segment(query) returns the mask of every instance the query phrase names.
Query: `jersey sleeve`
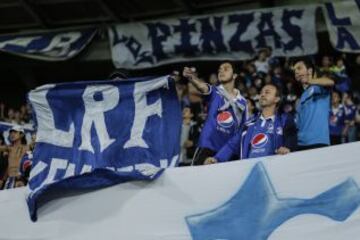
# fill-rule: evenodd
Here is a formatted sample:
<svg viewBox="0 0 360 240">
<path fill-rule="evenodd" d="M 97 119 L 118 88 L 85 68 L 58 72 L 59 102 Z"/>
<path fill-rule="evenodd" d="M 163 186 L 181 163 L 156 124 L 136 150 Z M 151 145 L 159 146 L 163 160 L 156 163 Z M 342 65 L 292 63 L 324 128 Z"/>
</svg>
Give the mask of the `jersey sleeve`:
<svg viewBox="0 0 360 240">
<path fill-rule="evenodd" d="M 240 152 L 241 143 L 242 131 L 240 131 L 235 135 L 219 150 L 215 156 L 215 157 L 218 161 L 219 162 L 225 162 L 230 160 L 233 155 L 238 155 Z"/>
</svg>

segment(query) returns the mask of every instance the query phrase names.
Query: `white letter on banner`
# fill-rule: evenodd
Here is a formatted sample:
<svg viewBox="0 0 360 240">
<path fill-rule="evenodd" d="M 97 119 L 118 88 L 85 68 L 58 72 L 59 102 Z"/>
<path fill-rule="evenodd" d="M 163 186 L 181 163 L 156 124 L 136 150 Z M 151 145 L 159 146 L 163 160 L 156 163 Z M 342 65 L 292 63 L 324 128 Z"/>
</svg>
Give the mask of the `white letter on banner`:
<svg viewBox="0 0 360 240">
<path fill-rule="evenodd" d="M 45 180 L 42 182 L 40 186 L 39 186 L 30 193 L 33 194 L 46 185 L 53 183 L 55 180 L 56 174 L 58 170 L 64 170 L 67 168 L 68 164 L 68 160 L 66 159 L 52 158 L 50 165 L 50 168 Z M 36 168 L 39 164 L 40 165 L 39 169 L 36 174 L 32 174 L 31 172 L 30 180 L 37 175 L 43 170 L 47 167 L 47 164 L 40 161 L 37 165 Z"/>
<path fill-rule="evenodd" d="M 43 49 L 39 52 L 44 52 L 49 54 L 47 55 L 55 56 L 59 56 L 68 55 L 68 58 L 76 53 L 75 51 L 69 52 L 72 43 L 76 42 L 81 36 L 82 35 L 78 32 L 70 32 L 72 33 L 67 33 L 61 34 L 54 36 L 54 37 L 46 48 Z"/>
<path fill-rule="evenodd" d="M 105 123 L 104 113 L 116 107 L 119 101 L 120 96 L 118 88 L 112 85 L 99 85 L 95 86 L 88 86 L 85 90 L 83 96 L 85 107 L 85 112 L 81 132 L 82 141 L 79 150 L 87 150 L 94 153 L 94 150 L 91 144 L 91 129 L 93 123 L 98 136 L 100 144 L 101 152 L 103 151 L 116 140 L 114 139 L 110 139 Z M 96 93 L 101 94 L 102 98 L 101 100 L 97 101 L 94 98 Z"/>
<path fill-rule="evenodd" d="M 129 140 L 125 143 L 124 148 L 139 147 L 148 148 L 148 144 L 144 140 L 142 137 L 145 126 L 147 120 L 150 116 L 155 115 L 162 117 L 162 107 L 161 98 L 154 103 L 149 105 L 148 106 L 146 96 L 147 92 L 153 91 L 162 87 L 168 87 L 168 81 L 167 76 L 159 79 L 155 79 L 151 81 L 141 82 L 136 83 L 133 96 L 134 96 L 135 108 L 135 115 L 131 131 L 131 135 Z"/>
<path fill-rule="evenodd" d="M 69 131 L 60 130 L 55 127 L 55 123 L 53 114 L 46 97 L 49 90 L 56 85 L 50 84 L 38 88 L 30 92 L 29 98 L 35 111 L 38 125 L 36 140 L 38 142 L 42 142 L 47 143 L 61 147 L 73 147 L 74 135 L 75 130 L 74 123 L 70 123 Z"/>
</svg>

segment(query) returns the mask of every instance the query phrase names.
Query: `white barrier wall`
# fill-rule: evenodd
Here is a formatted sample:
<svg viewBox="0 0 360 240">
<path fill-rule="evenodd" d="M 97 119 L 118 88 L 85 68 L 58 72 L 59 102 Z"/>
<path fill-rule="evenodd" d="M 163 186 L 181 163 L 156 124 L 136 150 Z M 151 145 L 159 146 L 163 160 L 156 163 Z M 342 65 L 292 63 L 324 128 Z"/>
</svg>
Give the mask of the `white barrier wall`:
<svg viewBox="0 0 360 240">
<path fill-rule="evenodd" d="M 360 234 L 360 143 L 353 143 L 339 146 L 295 153 L 284 156 L 276 156 L 255 160 L 246 160 L 208 166 L 169 169 L 157 180 L 151 183 L 137 182 L 122 184 L 105 189 L 70 197 L 55 200 L 40 208 L 38 222 L 31 223 L 25 201 L 25 189 L 0 191 L 0 239 L 74 239 L 85 240 L 96 239 L 157 240 L 218 239 L 282 239 L 301 240 L 305 239 L 330 240 L 357 239 Z"/>
</svg>

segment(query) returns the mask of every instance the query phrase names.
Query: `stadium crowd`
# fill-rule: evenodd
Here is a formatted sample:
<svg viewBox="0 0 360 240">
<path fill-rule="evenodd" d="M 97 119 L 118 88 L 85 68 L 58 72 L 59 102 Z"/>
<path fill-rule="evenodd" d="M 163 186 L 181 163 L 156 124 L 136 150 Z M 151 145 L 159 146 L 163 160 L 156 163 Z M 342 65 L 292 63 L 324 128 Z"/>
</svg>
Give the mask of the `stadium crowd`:
<svg viewBox="0 0 360 240">
<path fill-rule="evenodd" d="M 329 114 L 322 113 L 318 116 L 326 116 L 330 143 L 331 145 L 355 141 L 360 138 L 359 132 L 360 116 L 360 93 L 356 86 L 359 86 L 360 76 L 360 55 L 355 56 L 342 54 L 337 56 L 325 55 L 319 59 L 313 58 L 309 58 L 314 65 L 315 74 L 324 78 L 332 79 L 334 82 L 334 86 L 328 86 L 330 99 L 324 101 L 331 105 L 329 109 Z M 247 119 L 252 119 L 261 112 L 261 91 L 264 86 L 269 85 L 275 85 L 280 92 L 281 98 L 277 107 L 277 111 L 293 117 L 295 122 L 299 120 L 296 116 L 299 109 L 298 104 L 302 105 L 302 94 L 305 88 L 296 79 L 293 62 L 288 58 L 278 58 L 272 57 L 270 48 L 260 51 L 255 59 L 236 65 L 232 64 L 236 73 L 235 87 L 247 101 L 247 110 L 248 114 Z M 187 166 L 193 164 L 198 164 L 195 156 L 198 152 L 199 138 L 206 122 L 211 103 L 206 95 L 200 93 L 195 84 L 185 77 L 179 75 L 177 85 L 178 96 L 181 102 L 183 114 L 183 125 L 181 137 L 181 166 Z M 195 72 L 199 80 L 212 86 L 219 84 L 218 80 L 221 71 L 219 67 L 219 73 L 213 73 L 207 76 L 197 73 L 196 67 L 190 68 Z M 207 153 L 205 158 L 211 156 L 220 150 L 216 149 L 213 153 Z M 320 130 L 315 128 L 313 134 L 318 134 Z M 306 149 L 298 146 L 295 150 Z M 234 158 L 239 159 L 239 154 Z M 326 109 L 326 107 L 320 107 L 320 109 Z M 312 116 L 317 121 L 316 116 Z M 322 147 L 321 143 L 318 147 Z M 319 119 L 319 124 L 322 124 Z"/>
<path fill-rule="evenodd" d="M 183 122 L 181 136 L 181 149 L 180 166 L 198 165 L 278 154 L 285 154 L 295 151 L 355 141 L 360 138 L 360 91 L 354 87 L 354 83 L 360 83 L 360 55 L 350 57 L 346 55 L 333 56 L 325 55 L 321 59 L 301 58 L 293 60 L 285 58 L 276 58 L 271 56 L 271 49 L 262 49 L 254 60 L 240 63 L 224 62 L 220 64 L 218 71 L 206 76 L 197 71 L 195 66 L 186 67 L 173 75 L 176 81 L 176 89 L 182 109 Z M 30 106 L 24 105 L 17 110 L 0 103 L 0 121 L 16 124 L 9 133 L 10 145 L 6 145 L 4 137 L 0 134 L 0 190 L 27 185 L 35 139 L 35 134 L 30 143 L 26 143 L 24 129 L 18 126 L 32 123 L 32 111 Z M 304 72 L 311 74 L 305 76 Z"/>
</svg>

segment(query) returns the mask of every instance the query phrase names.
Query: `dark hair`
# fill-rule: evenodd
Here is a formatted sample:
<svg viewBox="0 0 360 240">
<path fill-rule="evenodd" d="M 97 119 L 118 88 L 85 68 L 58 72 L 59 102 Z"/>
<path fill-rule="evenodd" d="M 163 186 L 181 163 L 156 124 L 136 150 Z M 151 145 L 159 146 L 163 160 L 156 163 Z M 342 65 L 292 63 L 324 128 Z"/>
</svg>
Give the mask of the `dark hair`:
<svg viewBox="0 0 360 240">
<path fill-rule="evenodd" d="M 294 66 L 295 64 L 299 62 L 303 62 L 307 69 L 312 68 L 313 70 L 313 74 L 315 74 L 316 69 L 314 61 L 313 62 L 312 58 L 308 57 L 295 57 L 290 60 L 290 66 Z"/>
<path fill-rule="evenodd" d="M 333 89 L 332 92 L 333 93 L 339 94 L 338 95 L 341 100 L 342 96 L 342 93 L 339 91 L 335 89 Z"/>
<path fill-rule="evenodd" d="M 21 133 L 23 132 L 19 133 L 22 134 L 21 143 L 24 145 L 28 144 L 27 143 L 26 137 L 25 133 Z"/>
<path fill-rule="evenodd" d="M 238 69 L 239 70 L 236 65 L 235 62 L 231 61 L 223 61 L 220 65 L 227 63 L 231 65 L 232 67 L 234 75 L 236 73 L 238 73 Z"/>
</svg>

